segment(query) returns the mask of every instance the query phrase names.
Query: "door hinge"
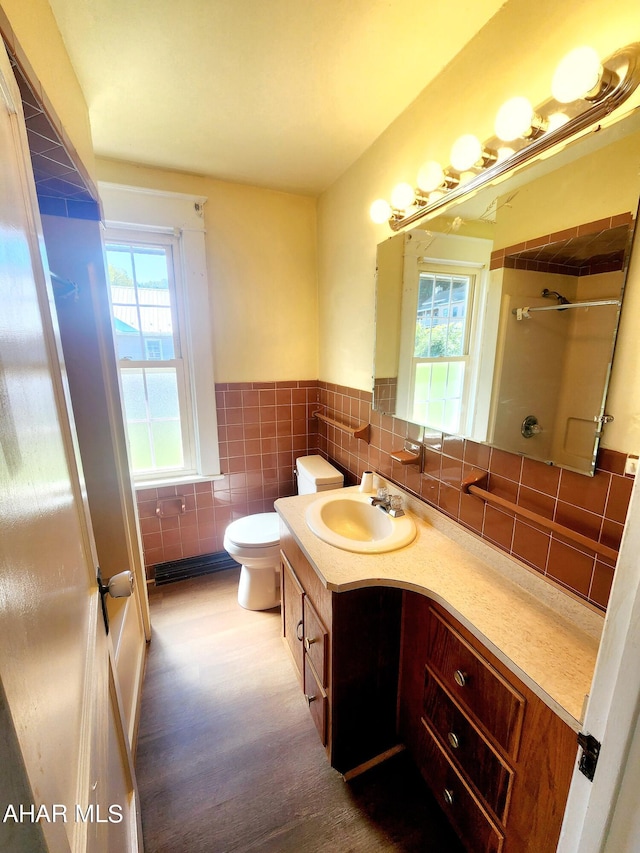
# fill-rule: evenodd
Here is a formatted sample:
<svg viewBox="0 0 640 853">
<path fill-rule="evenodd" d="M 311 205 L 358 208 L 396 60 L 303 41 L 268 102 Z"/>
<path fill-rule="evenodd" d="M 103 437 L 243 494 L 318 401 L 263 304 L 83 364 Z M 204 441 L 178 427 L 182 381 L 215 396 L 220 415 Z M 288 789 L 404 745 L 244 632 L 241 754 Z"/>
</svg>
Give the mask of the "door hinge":
<svg viewBox="0 0 640 853">
<path fill-rule="evenodd" d="M 591 782 L 593 780 L 601 747 L 600 743 L 594 736 L 581 732 L 578 735 L 578 745 L 582 748 L 582 753 L 579 763 L 579 769 Z"/>
<path fill-rule="evenodd" d="M 109 634 L 109 618 L 105 598 L 109 588 L 103 584 L 100 567 L 98 566 L 96 570 L 98 589 L 101 601 L 101 606 L 106 634 Z"/>
</svg>

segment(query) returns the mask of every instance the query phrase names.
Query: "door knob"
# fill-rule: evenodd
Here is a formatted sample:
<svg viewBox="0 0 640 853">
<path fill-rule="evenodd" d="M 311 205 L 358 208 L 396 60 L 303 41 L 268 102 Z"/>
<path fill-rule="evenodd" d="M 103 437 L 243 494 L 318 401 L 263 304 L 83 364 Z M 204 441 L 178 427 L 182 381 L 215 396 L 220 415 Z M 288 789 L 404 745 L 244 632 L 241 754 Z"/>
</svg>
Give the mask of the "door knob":
<svg viewBox="0 0 640 853">
<path fill-rule="evenodd" d="M 128 570 L 117 574 L 108 579 L 105 590 L 111 597 L 116 598 L 128 597 L 132 595 L 134 584 L 134 576 L 132 572 Z"/>
<path fill-rule="evenodd" d="M 104 596 L 108 594 L 114 598 L 130 597 L 133 591 L 134 581 L 134 576 L 132 572 L 127 570 L 112 576 L 104 583 L 99 572 L 97 577 L 101 595 Z"/>
<path fill-rule="evenodd" d="M 115 598 L 129 597 L 132 595 L 134 583 L 134 576 L 132 572 L 126 571 L 114 575 L 104 583 L 102 579 L 100 568 L 97 567 L 96 575 L 106 633 L 109 634 L 109 618 L 105 599 L 108 594 Z"/>
</svg>

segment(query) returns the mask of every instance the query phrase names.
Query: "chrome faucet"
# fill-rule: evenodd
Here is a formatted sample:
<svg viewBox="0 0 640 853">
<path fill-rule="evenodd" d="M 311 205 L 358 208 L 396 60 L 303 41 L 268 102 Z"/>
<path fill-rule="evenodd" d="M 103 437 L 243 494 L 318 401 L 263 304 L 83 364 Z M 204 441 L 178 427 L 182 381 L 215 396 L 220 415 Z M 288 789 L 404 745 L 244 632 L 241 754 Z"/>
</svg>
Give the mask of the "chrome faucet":
<svg viewBox="0 0 640 853">
<path fill-rule="evenodd" d="M 377 496 L 370 497 L 369 501 L 372 506 L 377 506 L 392 517 L 399 517 L 405 514 L 401 504 L 401 497 L 398 495 L 389 495 L 386 490 L 380 489 Z"/>
<path fill-rule="evenodd" d="M 371 505 L 380 507 L 385 511 L 389 509 L 391 500 L 389 495 L 385 494 L 384 496 L 377 497 L 373 496 L 369 498 Z"/>
</svg>

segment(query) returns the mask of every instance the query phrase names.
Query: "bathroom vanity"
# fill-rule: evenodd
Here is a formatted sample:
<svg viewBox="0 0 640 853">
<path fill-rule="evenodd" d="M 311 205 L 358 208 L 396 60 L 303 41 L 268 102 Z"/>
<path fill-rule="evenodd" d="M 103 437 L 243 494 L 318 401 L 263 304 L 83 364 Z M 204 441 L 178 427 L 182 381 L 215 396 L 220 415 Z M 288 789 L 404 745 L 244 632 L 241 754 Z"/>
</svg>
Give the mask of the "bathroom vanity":
<svg viewBox="0 0 640 853">
<path fill-rule="evenodd" d="M 437 800 L 470 852 L 552 853 L 556 848 L 570 782 L 579 750 L 577 735 L 595 663 L 603 617 L 422 503 L 404 496 L 418 528 L 414 543 L 388 554 L 357 554 L 338 549 L 316 538 L 305 522 L 305 510 L 316 495 L 280 499 L 275 506 L 281 517 L 283 632 L 306 700 L 331 764 L 348 778 L 399 748 L 407 747 Z"/>
</svg>

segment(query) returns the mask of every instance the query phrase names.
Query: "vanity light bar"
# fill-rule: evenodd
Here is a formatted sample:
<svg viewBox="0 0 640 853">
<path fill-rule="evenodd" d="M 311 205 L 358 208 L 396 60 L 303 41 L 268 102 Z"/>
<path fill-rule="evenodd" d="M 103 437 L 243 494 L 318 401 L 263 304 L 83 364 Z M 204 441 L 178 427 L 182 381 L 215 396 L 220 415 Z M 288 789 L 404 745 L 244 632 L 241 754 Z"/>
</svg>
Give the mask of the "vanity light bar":
<svg viewBox="0 0 640 853">
<path fill-rule="evenodd" d="M 640 83 L 640 43 L 636 42 L 615 52 L 594 71 L 592 61 L 586 90 L 570 104 L 552 98 L 532 110 L 529 127 L 514 141 L 521 146 L 512 152 L 505 148 L 505 142 L 496 136 L 480 146 L 481 155 L 469 172 L 459 173 L 452 167 L 442 170 L 443 182 L 430 194 L 419 188 L 414 191 L 413 199 L 405 192 L 406 200 L 412 202 L 403 209 L 378 198 L 371 206 L 371 217 L 376 222 L 388 221 L 392 231 L 399 231 L 441 208 L 522 166 L 533 158 L 561 143 L 565 142 L 600 121 L 619 107 L 632 95 Z M 571 67 L 570 58 L 591 49 L 578 48 L 566 56 L 559 65 L 556 77 L 562 67 Z"/>
</svg>

